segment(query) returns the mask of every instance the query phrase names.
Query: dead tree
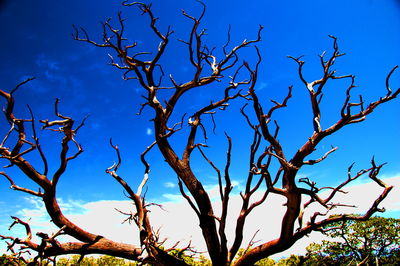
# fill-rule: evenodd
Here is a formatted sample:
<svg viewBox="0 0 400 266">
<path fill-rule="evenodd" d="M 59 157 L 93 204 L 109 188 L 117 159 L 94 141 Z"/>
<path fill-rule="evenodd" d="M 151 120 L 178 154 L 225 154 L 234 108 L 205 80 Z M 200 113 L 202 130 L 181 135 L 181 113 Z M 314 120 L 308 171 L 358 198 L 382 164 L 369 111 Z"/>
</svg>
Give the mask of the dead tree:
<svg viewBox="0 0 400 266">
<path fill-rule="evenodd" d="M 320 59 L 322 74 L 320 79 L 309 82 L 303 74 L 304 61 L 299 58 L 291 57 L 298 66 L 298 74 L 310 96 L 313 133 L 291 158 L 287 157 L 278 139 L 279 125 L 273 119 L 275 112 L 287 106 L 292 95 L 292 85 L 288 89 L 287 96 L 280 102 L 272 99 L 272 107 L 264 108 L 255 90 L 262 56 L 256 45 L 261 41 L 262 26 L 258 29 L 254 39 L 232 45 L 229 30 L 226 44 L 221 47 L 219 54 L 204 43 L 205 30 L 199 28 L 207 7 L 200 2 L 203 8 L 200 17 L 195 17 L 183 11 L 183 15 L 193 24 L 188 38 L 183 43 L 187 47 L 188 63 L 193 69 L 193 75 L 186 82 L 178 82 L 171 74 L 166 79 L 160 61 L 165 54 L 173 32 L 169 27 L 164 33 L 159 28 L 150 4 L 126 1 L 122 4 L 128 8 L 138 8 L 149 20 L 149 28 L 159 40 L 156 52 L 139 51 L 136 43 L 129 42 L 124 35 L 125 19 L 119 13 L 114 27 L 110 18 L 103 23 L 103 35 L 100 41 L 92 39 L 83 28 L 75 28 L 74 39 L 99 47 L 114 50 L 114 56 L 110 56 L 112 65 L 123 71 L 125 79 L 135 79 L 143 89 L 144 99 L 141 110 L 149 107 L 154 113 L 153 125 L 155 141 L 143 153 L 141 159 L 145 167 L 144 178 L 136 192 L 130 186 L 118 173 L 121 161 L 118 146 L 110 143 L 118 158 L 117 163 L 106 170 L 124 189 L 129 199 L 133 201 L 136 209 L 132 214 L 126 214 L 128 219 L 135 222 L 140 232 L 140 246 L 117 243 L 104 237 L 89 232 L 70 221 L 63 213 L 56 198 L 57 185 L 71 160 L 77 159 L 83 151 L 75 137 L 84 122 L 75 127 L 75 121 L 58 110 L 58 101 L 55 102 L 55 120 L 40 120 L 42 130 L 50 130 L 63 133 L 59 166 L 54 173 L 50 173 L 47 158 L 41 147 L 36 127 L 37 122 L 32 111 L 29 118 L 17 118 L 14 109 L 14 93 L 30 79 L 19 84 L 9 92 L 0 90 L 0 94 L 5 101 L 4 113 L 10 128 L 0 144 L 1 159 L 8 161 L 7 167 L 19 168 L 26 176 L 41 188 L 36 190 L 18 186 L 6 171 L 0 173 L 10 182 L 12 189 L 42 198 L 52 222 L 60 229 L 51 236 L 39 232 L 41 243 L 32 242 L 32 231 L 28 223 L 14 216 L 12 226 L 19 224 L 26 228 L 26 239 L 2 235 L 11 251 L 18 247 L 24 250 L 33 250 L 37 252 L 36 260 L 66 254 L 105 254 L 156 265 L 187 265 L 184 261 L 175 257 L 165 249 L 153 229 L 148 214 L 148 206 L 142 192 L 147 180 L 150 168 L 145 158 L 146 153 L 155 145 L 178 177 L 178 184 L 182 195 L 198 217 L 199 225 L 213 265 L 253 265 L 256 261 L 287 249 L 304 236 L 338 221 L 367 219 L 376 212 L 383 211 L 379 206 L 392 188 L 377 177 L 382 167 L 372 160 L 370 167 L 353 174 L 349 166 L 347 178 L 337 187 L 320 188 L 312 181 L 306 178 L 298 180 L 297 174 L 304 165 L 313 165 L 322 161 L 337 149 L 333 148 L 320 158 L 306 159 L 314 152 L 321 141 L 348 125 L 361 122 L 380 105 L 397 98 L 400 89 L 390 90 L 389 81 L 397 66 L 390 71 L 386 80 L 386 94 L 367 105 L 361 96 L 354 101 L 351 90 L 355 87 L 355 77 L 351 75 L 338 76 L 333 68 L 335 61 L 344 54 L 339 51 L 336 37 L 331 36 L 334 46 L 331 55 L 321 54 Z M 233 235 L 227 235 L 226 228 L 228 208 L 233 185 L 230 176 L 231 148 L 234 140 L 226 133 L 228 147 L 225 166 L 222 171 L 207 156 L 207 145 L 198 141 L 211 130 L 203 124 L 206 119 L 214 120 L 214 116 L 225 110 L 232 101 L 243 101 L 242 116 L 253 132 L 245 189 L 241 193 L 242 205 L 236 221 L 236 229 Z M 243 246 L 243 232 L 247 219 L 254 209 L 263 208 L 262 204 L 268 200 L 273 193 L 286 199 L 279 237 L 248 248 L 244 255 L 234 261 L 239 249 Z M 351 182 L 366 174 L 383 190 L 367 211 L 361 215 L 346 214 L 331 216 L 329 211 L 340 204 L 331 201 Z M 322 115 L 320 105 L 326 84 L 339 79 L 349 80 L 339 119 L 326 129 L 321 124 Z M 182 97 L 190 91 L 194 91 L 211 84 L 218 84 L 219 91 L 215 93 L 215 100 L 192 113 L 185 124 L 185 116 L 179 121 L 173 121 L 172 114 L 182 102 Z M 197 151 L 218 174 L 221 213 L 216 213 L 208 193 L 201 182 L 201 177 L 196 175 L 191 166 L 191 156 Z M 185 148 L 179 150 L 171 145 L 170 139 L 187 129 Z M 256 62 L 251 64 L 239 58 L 241 50 L 250 47 L 255 50 Z M 317 212 L 309 217 L 303 217 L 304 210 L 312 204 L 318 204 L 327 209 L 325 213 Z M 42 166 L 33 165 L 25 158 L 27 154 L 37 152 L 42 160 Z M 57 237 L 63 234 L 76 238 L 76 242 L 58 242 Z M 262 192 L 261 198 L 254 199 L 256 191 Z M 272 164 L 279 164 L 278 170 L 273 171 Z M 320 191 L 330 191 L 324 198 Z M 232 244 L 228 247 L 228 238 L 233 238 Z M 34 136 L 29 139 L 28 132 Z"/>
</svg>

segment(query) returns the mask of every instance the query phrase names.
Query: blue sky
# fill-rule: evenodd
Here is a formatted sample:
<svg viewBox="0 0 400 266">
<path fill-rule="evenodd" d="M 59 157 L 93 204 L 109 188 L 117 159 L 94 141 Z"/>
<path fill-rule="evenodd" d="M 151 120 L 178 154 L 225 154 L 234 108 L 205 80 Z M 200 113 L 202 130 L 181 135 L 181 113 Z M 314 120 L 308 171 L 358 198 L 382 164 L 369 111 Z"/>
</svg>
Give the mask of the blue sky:
<svg viewBox="0 0 400 266">
<path fill-rule="evenodd" d="M 90 114 L 85 126 L 76 137 L 86 150 L 77 160 L 73 161 L 60 183 L 59 197 L 84 203 L 92 201 L 125 199 L 121 188 L 104 171 L 116 158 L 108 143 L 110 136 L 120 147 L 124 161 L 120 173 L 135 186 L 141 181 L 143 168 L 139 160 L 140 153 L 153 141 L 151 126 L 152 111 L 148 109 L 140 116 L 135 115 L 141 106 L 141 89 L 136 82 L 121 80 L 122 73 L 108 65 L 108 51 L 72 40 L 72 24 L 84 27 L 95 40 L 101 35 L 100 22 L 109 17 L 115 18 L 119 9 L 127 19 L 128 37 L 145 50 L 153 50 L 159 45 L 147 26 L 149 21 L 134 8 L 124 8 L 115 1 L 48 1 L 0 1 L 1 40 L 0 45 L 0 78 L 2 89 L 10 89 L 26 77 L 35 76 L 35 80 L 16 93 L 20 114 L 27 114 L 26 103 L 29 103 L 38 119 L 52 118 L 54 98 L 60 97 L 60 111 L 79 120 Z M 203 1 L 208 5 L 203 25 L 209 31 L 205 39 L 209 46 L 220 46 L 225 43 L 228 24 L 232 30 L 232 43 L 238 43 L 245 39 L 255 38 L 260 24 L 265 26 L 259 46 L 263 59 L 257 90 L 267 106 L 271 98 L 279 100 L 283 98 L 289 85 L 294 85 L 293 97 L 288 107 L 275 116 L 281 127 L 280 139 L 288 155 L 295 152 L 312 132 L 310 107 L 306 98 L 307 92 L 297 77 L 297 65 L 286 57 L 305 55 L 305 75 L 309 80 L 318 79 L 320 74 L 318 54 L 331 51 L 332 41 L 327 35 L 338 37 L 340 50 L 348 55 L 337 61 L 338 74 L 356 74 L 356 94 L 364 94 L 366 102 L 372 102 L 385 93 L 385 77 L 392 67 L 400 63 L 400 2 L 395 0 L 283 1 L 234 1 Z M 333 145 L 340 149 L 317 167 L 305 168 L 301 173 L 324 185 L 336 184 L 346 176 L 347 167 L 355 161 L 357 169 L 368 167 L 372 155 L 379 163 L 388 162 L 381 174 L 392 178 L 400 173 L 399 155 L 400 105 L 398 100 L 381 107 L 363 123 L 351 126 L 321 143 L 317 154 L 323 154 Z M 164 59 L 165 70 L 183 83 L 192 70 L 188 67 L 185 46 L 176 39 L 186 39 L 191 23 L 181 15 L 181 8 L 194 15 L 201 13 L 201 6 L 193 0 L 153 1 L 153 11 L 159 18 L 158 24 L 163 32 L 169 24 L 175 32 Z M 226 149 L 224 130 L 233 137 L 234 154 L 232 176 L 239 192 L 242 178 L 246 175 L 246 156 L 251 137 L 239 112 L 242 103 L 234 103 L 227 112 L 217 117 L 218 126 L 216 136 L 209 132 L 210 157 L 222 168 Z M 152 169 L 148 189 L 148 198 L 162 202 L 173 198 L 177 193 L 174 177 L 155 148 L 148 156 Z M 9 224 L 8 216 L 25 204 L 25 195 L 9 190 L 7 180 L 0 180 L 0 225 Z M 344 98 L 346 84 L 340 82 L 331 86 L 325 97 L 323 125 L 327 126 L 337 118 L 341 102 Z M 44 131 L 41 138 L 52 169 L 56 169 L 60 136 Z M 195 111 L 196 107 L 214 97 L 215 87 L 208 87 L 194 98 L 187 98 L 180 110 L 190 113 Z M 212 188 L 216 180 L 214 172 L 203 163 L 194 163 L 195 169 L 205 185 Z M 18 171 L 10 170 L 18 184 L 34 188 Z M 255 51 L 249 47 L 241 56 L 254 64 Z M 392 83 L 394 88 L 400 87 L 400 73 L 394 73 Z M 173 141 L 177 147 L 182 139 L 178 137 Z M 1 127 L 2 134 L 9 128 Z"/>
</svg>

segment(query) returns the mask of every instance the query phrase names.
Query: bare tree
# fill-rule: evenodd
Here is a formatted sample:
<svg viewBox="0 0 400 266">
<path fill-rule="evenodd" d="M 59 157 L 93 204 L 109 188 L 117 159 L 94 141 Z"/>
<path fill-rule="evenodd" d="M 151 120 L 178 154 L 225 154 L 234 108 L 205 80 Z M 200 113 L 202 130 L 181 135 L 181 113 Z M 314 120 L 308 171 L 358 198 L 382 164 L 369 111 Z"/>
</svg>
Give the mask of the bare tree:
<svg viewBox="0 0 400 266">
<path fill-rule="evenodd" d="M 380 105 L 396 98 L 400 90 L 390 90 L 389 81 L 397 66 L 390 71 L 386 79 L 386 94 L 367 105 L 362 96 L 354 100 L 351 92 L 355 85 L 355 77 L 351 75 L 338 76 L 333 68 L 335 61 L 344 54 L 339 51 L 337 39 L 332 36 L 333 48 L 331 55 L 321 54 L 320 59 L 322 74 L 320 79 L 309 82 L 303 74 L 304 61 L 299 57 L 290 57 L 298 66 L 298 74 L 309 94 L 311 104 L 313 133 L 291 158 L 287 157 L 278 139 L 280 126 L 272 119 L 278 110 L 286 107 L 292 95 L 292 86 L 288 88 L 287 94 L 281 102 L 272 99 L 272 107 L 264 108 L 255 90 L 262 56 L 256 45 L 261 41 L 262 26 L 258 29 L 254 38 L 232 46 L 228 30 L 226 44 L 217 51 L 203 43 L 205 31 L 199 27 L 207 7 L 201 2 L 203 9 L 199 17 L 195 17 L 183 11 L 183 15 L 192 23 L 188 40 L 182 41 L 187 48 L 188 64 L 193 68 L 193 76 L 185 82 L 179 82 L 170 74 L 167 79 L 160 62 L 164 55 L 173 31 L 169 27 L 164 33 L 160 30 L 150 4 L 124 1 L 123 6 L 137 8 L 149 18 L 149 27 L 159 40 L 156 52 L 138 51 L 137 44 L 125 39 L 125 20 L 120 13 L 115 27 L 109 18 L 103 24 L 103 35 L 101 40 L 93 40 L 83 28 L 75 28 L 74 39 L 96 46 L 113 50 L 111 64 L 124 72 L 124 79 L 135 79 L 144 90 L 144 100 L 140 113 L 147 107 L 154 111 L 153 127 L 155 141 L 143 152 L 141 159 L 145 167 L 144 178 L 135 192 L 118 172 L 121 162 L 118 146 L 110 142 L 118 158 L 117 163 L 106 170 L 124 189 L 136 208 L 135 213 L 125 213 L 129 221 L 134 221 L 140 232 L 140 246 L 122 244 L 84 230 L 64 216 L 56 197 L 57 184 L 62 177 L 70 161 L 76 159 L 84 150 L 75 138 L 83 122 L 76 126 L 73 119 L 60 113 L 57 100 L 55 104 L 55 120 L 40 120 L 42 130 L 50 130 L 63 133 L 59 165 L 54 173 L 50 173 L 50 168 L 36 131 L 36 120 L 32 111 L 30 118 L 18 118 L 14 109 L 14 93 L 30 79 L 19 84 L 9 92 L 0 90 L 0 94 L 5 101 L 4 112 L 10 128 L 0 144 L 1 158 L 9 162 L 8 167 L 19 168 L 26 176 L 40 187 L 38 191 L 18 186 L 7 172 L 0 172 L 10 183 L 11 188 L 42 199 L 52 222 L 60 229 L 51 236 L 38 232 L 41 242 L 34 243 L 29 223 L 13 216 L 13 226 L 18 223 L 26 228 L 26 238 L 22 239 L 9 236 L 0 236 L 6 240 L 11 251 L 18 247 L 22 250 L 33 250 L 37 252 L 36 260 L 67 254 L 105 254 L 156 265 L 187 265 L 184 261 L 172 255 L 153 230 L 148 214 L 148 205 L 142 192 L 148 178 L 150 167 L 144 156 L 156 145 L 165 160 L 177 175 L 180 192 L 198 217 L 199 225 L 213 265 L 253 265 L 256 261 L 289 248 L 299 239 L 332 223 L 349 220 L 366 220 L 376 212 L 384 211 L 379 206 L 392 188 L 377 177 L 382 167 L 372 160 L 369 168 L 352 173 L 352 165 L 348 169 L 347 178 L 337 187 L 319 187 L 307 178 L 297 179 L 298 172 L 305 165 L 314 165 L 322 161 L 337 149 L 333 148 L 320 158 L 305 159 L 312 155 L 321 141 L 348 125 L 361 122 Z M 222 171 L 207 155 L 207 145 L 198 140 L 206 137 L 209 130 L 204 121 L 209 119 L 214 123 L 214 116 L 227 108 L 232 101 L 243 101 L 242 115 L 253 133 L 245 188 L 241 193 L 242 205 L 236 221 L 234 236 L 227 236 L 226 228 L 230 198 L 233 186 L 230 175 L 231 151 L 233 140 L 226 134 L 228 146 L 225 165 Z M 243 234 L 247 219 L 254 209 L 261 208 L 273 193 L 286 199 L 279 237 L 266 242 L 248 247 L 241 257 L 234 261 L 240 247 L 245 246 Z M 333 202 L 334 197 L 350 183 L 366 174 L 383 190 L 365 213 L 361 215 L 346 214 L 330 216 L 330 210 L 342 204 Z M 349 80 L 338 120 L 327 128 L 322 127 L 321 103 L 326 83 L 338 80 Z M 200 107 L 188 117 L 188 123 L 184 124 L 185 114 L 180 121 L 175 121 L 172 114 L 182 102 L 182 97 L 190 91 L 195 91 L 204 86 L 218 83 L 220 90 L 215 93 L 215 100 Z M 191 156 L 197 151 L 217 174 L 222 213 L 216 213 L 209 195 L 202 183 L 191 167 Z M 186 143 L 182 149 L 174 148 L 169 141 L 178 133 L 184 134 L 186 128 Z M 257 60 L 252 64 L 240 59 L 240 51 L 249 47 L 253 49 Z M 325 208 L 325 213 L 317 212 L 307 217 L 303 213 L 311 204 L 318 204 Z M 43 166 L 32 165 L 25 156 L 36 151 L 41 159 Z M 77 241 L 61 243 L 56 239 L 60 235 L 69 235 Z M 228 237 L 234 237 L 232 243 L 228 246 Z M 255 198 L 256 192 L 261 192 L 261 198 Z M 273 164 L 278 164 L 278 169 L 274 170 Z M 320 192 L 330 191 L 327 195 Z M 32 139 L 26 136 L 32 134 Z"/>
</svg>

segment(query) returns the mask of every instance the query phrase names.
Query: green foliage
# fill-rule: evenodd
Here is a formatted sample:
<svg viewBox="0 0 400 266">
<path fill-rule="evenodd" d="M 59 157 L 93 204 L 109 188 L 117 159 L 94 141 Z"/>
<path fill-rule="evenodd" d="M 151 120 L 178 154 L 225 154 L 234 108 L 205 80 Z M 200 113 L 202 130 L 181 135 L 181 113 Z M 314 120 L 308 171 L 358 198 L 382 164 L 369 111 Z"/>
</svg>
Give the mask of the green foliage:
<svg viewBox="0 0 400 266">
<path fill-rule="evenodd" d="M 130 262 L 120 258 L 118 258 L 111 256 L 102 256 L 97 258 L 93 257 L 85 257 L 79 262 L 80 257 L 79 255 L 75 255 L 67 258 L 61 258 L 57 259 L 57 261 L 56 265 L 59 266 L 71 266 L 75 265 L 86 266 L 107 266 L 111 265 L 120 266 L 133 266 L 138 264 L 135 262 Z"/>
<path fill-rule="evenodd" d="M 275 260 L 274 260 L 270 258 L 265 258 L 255 263 L 255 265 L 260 266 L 271 266 L 276 265 Z"/>
<path fill-rule="evenodd" d="M 198 257 L 200 258 L 196 258 L 193 256 L 191 256 L 186 253 L 185 254 L 185 250 L 179 249 L 175 249 L 169 252 L 169 253 L 174 256 L 183 260 L 189 265 L 194 266 L 210 266 L 212 265 L 210 260 L 203 256 Z"/>
<path fill-rule="evenodd" d="M 138 265 L 138 263 L 111 256 L 106 256 L 94 257 L 88 256 L 80 260 L 81 256 L 79 255 L 72 255 L 74 256 L 62 257 L 56 259 L 56 266 L 73 266 L 77 265 L 84 266 L 133 266 Z M 170 253 L 184 260 L 188 265 L 195 266 L 211 266 L 211 263 L 209 259 L 203 256 L 197 258 L 187 255 L 183 250 L 176 249 L 170 252 Z M 24 266 L 27 264 L 25 262 L 13 256 L 4 254 L 0 258 L 0 265 L 20 266 Z M 53 263 L 47 260 L 43 260 L 40 265 L 44 266 L 53 265 Z"/>
<path fill-rule="evenodd" d="M 323 241 L 322 244 L 312 244 L 307 247 L 308 260 L 305 265 L 355 265 L 365 260 L 366 264 L 374 265 L 378 262 L 383 265 L 398 265 L 400 244 L 400 219 L 377 217 L 373 217 L 366 221 L 350 221 L 337 223 L 329 226 L 324 234 L 333 239 L 330 241 Z"/>
<path fill-rule="evenodd" d="M 27 264 L 21 259 L 10 255 L 9 255 L 3 254 L 0 258 L 0 265 L 10 265 L 23 266 Z"/>
<path fill-rule="evenodd" d="M 279 260 L 277 264 L 274 265 L 283 266 L 292 266 L 303 265 L 303 263 L 305 259 L 303 256 L 293 255 L 293 254 L 288 258 L 286 258 Z"/>
</svg>

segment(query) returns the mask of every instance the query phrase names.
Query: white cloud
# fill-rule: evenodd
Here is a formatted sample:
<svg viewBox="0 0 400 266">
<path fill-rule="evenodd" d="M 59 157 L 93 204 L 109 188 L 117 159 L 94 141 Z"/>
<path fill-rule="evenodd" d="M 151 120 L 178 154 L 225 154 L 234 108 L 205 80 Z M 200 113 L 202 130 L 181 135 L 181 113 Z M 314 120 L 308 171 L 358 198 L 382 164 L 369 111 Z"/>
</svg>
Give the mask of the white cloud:
<svg viewBox="0 0 400 266">
<path fill-rule="evenodd" d="M 138 232 L 135 225 L 128 222 L 123 223 L 127 217 L 118 211 L 126 213 L 135 213 L 135 209 L 133 203 L 130 201 L 98 201 L 84 204 L 82 208 L 86 209 L 86 212 L 72 215 L 68 215 L 68 218 L 84 229 L 96 234 L 102 235 L 115 241 L 135 244 L 139 244 L 137 236 Z"/>
<path fill-rule="evenodd" d="M 175 188 L 176 186 L 176 184 L 172 182 L 165 182 L 164 185 L 166 188 Z"/>
<path fill-rule="evenodd" d="M 260 91 L 268 87 L 269 83 L 268 85 L 268 82 L 262 81 L 261 82 L 260 81 L 256 87 L 256 90 Z"/>
<path fill-rule="evenodd" d="M 131 201 L 99 201 L 82 204 L 78 201 L 61 200 L 61 205 L 66 212 L 69 219 L 84 229 L 94 233 L 102 235 L 115 241 L 138 244 L 138 232 L 135 224 L 121 223 L 127 218 L 117 210 L 127 213 L 135 213 L 135 207 Z M 167 238 L 166 246 L 172 246 L 179 240 L 182 246 L 186 245 L 191 241 L 192 245 L 200 251 L 205 251 L 206 247 L 198 226 L 198 219 L 191 208 L 180 194 L 166 194 L 161 195 L 167 200 L 162 203 L 162 208 L 155 206 L 150 207 L 149 215 L 154 229 L 161 228 L 161 239 Z M 285 202 L 283 197 L 276 195 L 270 195 L 266 202 L 252 213 L 247 219 L 244 235 L 243 246 L 247 245 L 255 233 L 259 230 L 254 240 L 267 241 L 277 237 L 281 226 L 281 220 L 284 210 L 282 206 Z M 338 208 L 333 210 L 331 214 L 343 212 L 361 212 L 366 210 L 383 189 L 371 182 L 348 187 L 349 194 L 339 194 L 335 201 L 358 205 L 357 208 Z M 35 233 L 40 230 L 53 233 L 57 230 L 53 227 L 43 227 L 50 222 L 42 203 L 32 196 L 26 198 L 30 205 L 20 211 L 21 218 L 32 218 L 31 223 Z M 230 205 L 226 230 L 230 242 L 232 244 L 236 218 L 240 211 L 242 201 L 239 195 L 232 195 Z M 400 206 L 398 199 L 400 195 L 400 177 L 385 179 L 387 183 L 396 186 L 381 205 L 389 211 L 400 211 Z M 293 253 L 303 253 L 307 245 L 312 242 L 317 242 L 322 239 L 322 235 L 318 233 L 313 233 L 308 237 L 304 238 L 296 243 L 292 248 L 282 253 L 275 255 L 275 257 L 287 256 Z M 221 208 L 220 202 L 214 201 L 215 215 L 219 216 Z M 254 200 L 260 199 L 261 193 L 254 195 Z M 317 208 L 312 208 L 308 213 L 313 213 Z M 212 187 L 213 192 L 216 187 Z"/>
<path fill-rule="evenodd" d="M 33 196 L 30 196 L 23 199 L 27 202 L 22 206 L 26 206 L 27 207 L 23 208 L 17 212 L 17 217 L 24 221 L 26 221 L 31 220 L 30 224 L 34 227 L 39 228 L 41 230 L 47 227 L 48 222 L 50 221 L 50 217 L 48 216 L 43 202 L 38 198 Z"/>
<path fill-rule="evenodd" d="M 235 193 L 239 193 L 239 192 L 244 190 L 245 189 L 242 185 L 240 181 L 236 180 L 232 180 L 233 192 Z"/>
<path fill-rule="evenodd" d="M 146 131 L 146 135 L 150 136 L 150 134 L 151 136 L 153 132 L 151 128 L 147 128 Z"/>
<path fill-rule="evenodd" d="M 181 194 L 177 194 L 165 193 L 166 194 L 162 194 L 163 199 L 165 200 L 166 199 L 169 203 L 170 201 L 175 202 L 181 202 L 182 200 L 182 196 Z"/>
<path fill-rule="evenodd" d="M 212 201 L 216 201 L 220 200 L 220 191 L 219 186 L 218 184 L 215 184 L 211 185 L 205 185 L 204 187 L 208 193 Z"/>
</svg>

